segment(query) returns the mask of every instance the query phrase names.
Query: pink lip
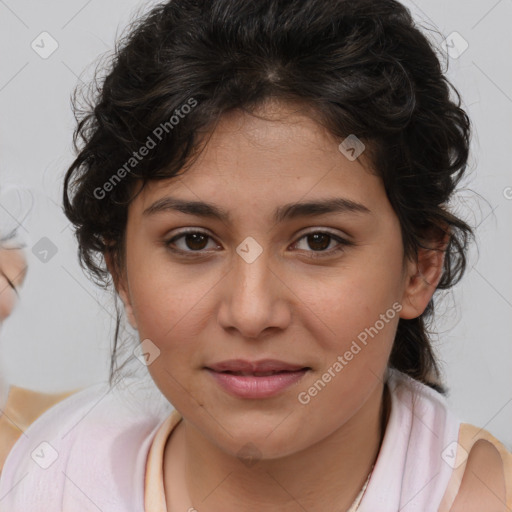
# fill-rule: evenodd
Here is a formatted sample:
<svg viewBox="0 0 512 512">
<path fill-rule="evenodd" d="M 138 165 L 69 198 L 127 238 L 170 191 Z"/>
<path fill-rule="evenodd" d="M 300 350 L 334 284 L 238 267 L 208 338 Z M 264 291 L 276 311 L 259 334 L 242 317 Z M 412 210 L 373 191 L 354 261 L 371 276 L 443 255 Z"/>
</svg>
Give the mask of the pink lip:
<svg viewBox="0 0 512 512">
<path fill-rule="evenodd" d="M 243 398 L 256 399 L 267 398 L 275 395 L 299 381 L 309 369 L 303 366 L 290 364 L 274 360 L 264 360 L 252 363 L 244 360 L 232 360 L 219 363 L 206 368 L 221 387 L 232 395 Z M 258 375 L 259 372 L 265 374 L 269 372 L 274 372 L 270 375 Z"/>
</svg>

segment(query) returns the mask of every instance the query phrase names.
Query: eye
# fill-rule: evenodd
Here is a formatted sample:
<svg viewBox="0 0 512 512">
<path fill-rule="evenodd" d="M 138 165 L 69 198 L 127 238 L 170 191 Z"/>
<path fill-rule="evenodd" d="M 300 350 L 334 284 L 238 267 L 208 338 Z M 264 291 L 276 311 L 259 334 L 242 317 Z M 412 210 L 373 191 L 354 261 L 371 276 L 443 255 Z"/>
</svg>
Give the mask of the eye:
<svg viewBox="0 0 512 512">
<path fill-rule="evenodd" d="M 195 230 L 191 231 L 182 232 L 164 243 L 171 251 L 181 253 L 187 253 L 202 252 L 207 246 L 208 240 L 213 240 L 212 237 L 205 232 Z M 177 249 L 174 247 L 177 246 Z"/>
<path fill-rule="evenodd" d="M 308 256 L 312 258 L 327 257 L 344 250 L 345 247 L 354 245 L 354 243 L 340 237 L 329 232 L 317 231 L 304 234 L 298 241 L 294 243 L 294 246 L 300 245 L 301 241 L 305 240 L 308 247 L 314 250 L 308 250 L 308 248 L 299 248 L 299 250 L 304 250 L 310 253 Z M 191 230 L 182 232 L 165 242 L 166 247 L 173 252 L 193 257 L 196 252 L 198 256 L 203 252 L 208 251 L 208 241 L 213 241 L 213 238 L 206 232 L 195 230 Z M 333 249 L 327 250 L 333 241 L 338 243 Z M 218 247 L 215 243 L 213 248 Z"/>
<path fill-rule="evenodd" d="M 314 250 L 310 251 L 306 249 L 301 249 L 311 253 L 308 257 L 317 258 L 330 256 L 344 250 L 346 246 L 352 246 L 354 243 L 340 237 L 329 232 L 317 231 L 313 232 L 307 233 L 298 240 L 294 245 L 297 246 L 303 240 L 307 241 L 305 245 Z M 334 249 L 326 250 L 334 240 L 337 244 Z"/>
</svg>

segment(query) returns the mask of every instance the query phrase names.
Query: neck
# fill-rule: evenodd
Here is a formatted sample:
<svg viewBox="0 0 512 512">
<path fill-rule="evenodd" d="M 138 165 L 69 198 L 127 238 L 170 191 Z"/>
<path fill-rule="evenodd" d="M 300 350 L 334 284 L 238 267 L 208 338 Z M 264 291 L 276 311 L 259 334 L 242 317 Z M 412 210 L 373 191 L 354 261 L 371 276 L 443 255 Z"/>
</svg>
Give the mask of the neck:
<svg viewBox="0 0 512 512">
<path fill-rule="evenodd" d="M 363 406 L 349 421 L 326 438 L 304 450 L 282 458 L 257 461 L 253 464 L 243 464 L 240 459 L 224 452 L 214 445 L 190 424 L 182 420 L 171 437 L 175 444 L 171 451 L 166 447 L 164 458 L 165 487 L 168 510 L 206 510 L 210 512 L 228 512 L 242 510 L 249 512 L 290 512 L 303 509 L 313 512 L 328 510 L 348 510 L 364 484 L 376 460 L 389 414 L 387 393 L 383 393 L 383 387 L 379 386 Z"/>
</svg>

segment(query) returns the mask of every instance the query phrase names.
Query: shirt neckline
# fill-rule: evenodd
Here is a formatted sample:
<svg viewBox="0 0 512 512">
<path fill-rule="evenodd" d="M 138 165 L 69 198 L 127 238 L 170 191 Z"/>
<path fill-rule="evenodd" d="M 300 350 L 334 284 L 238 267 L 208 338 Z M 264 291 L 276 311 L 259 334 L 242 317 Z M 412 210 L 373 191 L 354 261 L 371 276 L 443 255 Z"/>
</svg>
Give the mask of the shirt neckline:
<svg viewBox="0 0 512 512">
<path fill-rule="evenodd" d="M 165 495 L 163 467 L 165 446 L 170 435 L 182 419 L 181 415 L 177 410 L 173 410 L 169 416 L 164 420 L 156 432 L 150 447 L 146 464 L 145 481 L 145 490 L 144 507 L 146 511 L 157 512 L 167 512 L 167 504 Z M 371 474 L 370 473 L 363 487 L 347 512 L 352 512 L 357 510 L 368 484 Z"/>
<path fill-rule="evenodd" d="M 173 410 L 169 416 L 162 422 L 156 433 L 150 448 L 146 464 L 145 480 L 144 507 L 146 511 L 157 512 L 167 512 L 167 504 L 165 496 L 163 473 L 163 456 L 167 440 L 175 428 L 182 419 L 181 415 L 177 410 Z"/>
</svg>

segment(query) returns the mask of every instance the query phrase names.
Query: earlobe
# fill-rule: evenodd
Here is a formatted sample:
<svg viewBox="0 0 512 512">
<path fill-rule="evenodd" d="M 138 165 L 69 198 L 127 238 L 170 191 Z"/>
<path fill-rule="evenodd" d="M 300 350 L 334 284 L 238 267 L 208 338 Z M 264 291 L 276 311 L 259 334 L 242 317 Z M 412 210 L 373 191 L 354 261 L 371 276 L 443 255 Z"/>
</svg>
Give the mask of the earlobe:
<svg viewBox="0 0 512 512">
<path fill-rule="evenodd" d="M 106 252 L 104 255 L 105 260 L 109 273 L 111 274 L 116 291 L 121 299 L 123 303 L 127 319 L 133 329 L 138 330 L 137 323 L 135 317 L 127 284 L 125 278 L 119 274 L 112 259 L 112 253 Z"/>
<path fill-rule="evenodd" d="M 411 319 L 419 317 L 425 310 L 433 295 L 438 285 L 443 273 L 445 255 L 449 237 L 447 234 L 441 243 L 432 248 L 419 248 L 416 261 L 408 260 L 406 281 L 402 299 L 402 309 L 400 313 L 400 317 L 406 319 Z"/>
</svg>

